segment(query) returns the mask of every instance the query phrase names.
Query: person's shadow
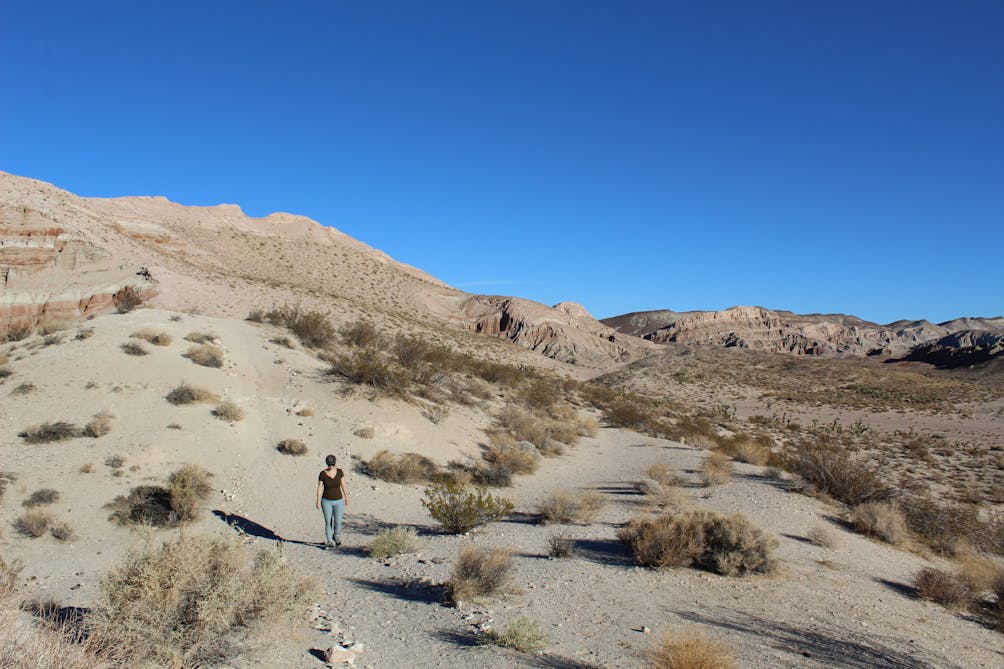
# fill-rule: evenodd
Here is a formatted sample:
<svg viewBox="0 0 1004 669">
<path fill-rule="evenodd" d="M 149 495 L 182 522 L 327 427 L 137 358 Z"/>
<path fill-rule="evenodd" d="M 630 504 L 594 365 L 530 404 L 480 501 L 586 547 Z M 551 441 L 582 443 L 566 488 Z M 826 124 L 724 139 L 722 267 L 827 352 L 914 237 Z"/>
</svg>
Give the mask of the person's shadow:
<svg viewBox="0 0 1004 669">
<path fill-rule="evenodd" d="M 322 542 L 308 542 L 284 538 L 270 529 L 240 515 L 227 513 L 220 510 L 213 510 L 212 514 L 227 524 L 240 534 L 266 540 L 319 548 L 325 548 Z"/>
</svg>

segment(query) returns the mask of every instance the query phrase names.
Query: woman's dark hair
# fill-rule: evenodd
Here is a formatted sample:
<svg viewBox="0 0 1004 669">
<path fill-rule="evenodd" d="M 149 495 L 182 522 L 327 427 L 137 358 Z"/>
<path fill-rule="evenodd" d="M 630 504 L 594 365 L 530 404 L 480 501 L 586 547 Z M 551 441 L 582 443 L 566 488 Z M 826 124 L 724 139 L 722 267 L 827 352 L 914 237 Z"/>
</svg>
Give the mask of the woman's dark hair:
<svg viewBox="0 0 1004 669">
<path fill-rule="evenodd" d="M 336 456 L 332 455 L 328 455 L 325 459 L 325 461 L 326 465 L 330 466 L 335 465 L 337 461 Z"/>
</svg>

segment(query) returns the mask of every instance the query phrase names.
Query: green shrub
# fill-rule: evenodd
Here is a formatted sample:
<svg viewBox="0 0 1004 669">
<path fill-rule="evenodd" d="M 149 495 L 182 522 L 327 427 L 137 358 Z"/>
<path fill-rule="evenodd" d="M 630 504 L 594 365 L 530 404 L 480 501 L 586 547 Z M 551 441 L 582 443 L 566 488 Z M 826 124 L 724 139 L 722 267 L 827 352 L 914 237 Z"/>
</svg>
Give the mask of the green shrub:
<svg viewBox="0 0 1004 669">
<path fill-rule="evenodd" d="M 728 576 L 771 572 L 776 564 L 771 554 L 777 541 L 769 537 L 742 515 L 738 514 L 727 517 L 707 510 L 691 510 L 677 515 L 665 514 L 653 518 L 635 519 L 618 532 L 618 538 L 630 547 L 637 563 L 643 566 L 659 568 L 691 566 Z"/>
<path fill-rule="evenodd" d="M 543 649 L 547 640 L 545 635 L 539 623 L 525 616 L 521 616 L 509 622 L 502 631 L 492 629 L 485 632 L 480 639 L 481 643 L 510 648 L 522 652 L 536 652 Z"/>
<path fill-rule="evenodd" d="M 374 558 L 385 558 L 395 556 L 400 554 L 414 552 L 418 546 L 415 529 L 405 527 L 393 527 L 379 532 L 368 547 L 369 553 Z"/>
<path fill-rule="evenodd" d="M 493 496 L 482 488 L 472 489 L 452 482 L 431 485 L 425 491 L 425 499 L 421 502 L 434 519 L 441 524 L 444 532 L 450 534 L 460 534 L 491 521 L 496 520 L 512 512 L 514 505 L 507 499 Z"/>
<path fill-rule="evenodd" d="M 131 666 L 196 667 L 221 665 L 254 647 L 267 644 L 274 634 L 283 634 L 302 617 L 317 588 L 285 565 L 278 550 L 255 552 L 234 540 L 192 536 L 133 553 L 103 580 L 101 604 L 91 621 L 91 635 L 104 646 L 120 648 Z"/>
</svg>

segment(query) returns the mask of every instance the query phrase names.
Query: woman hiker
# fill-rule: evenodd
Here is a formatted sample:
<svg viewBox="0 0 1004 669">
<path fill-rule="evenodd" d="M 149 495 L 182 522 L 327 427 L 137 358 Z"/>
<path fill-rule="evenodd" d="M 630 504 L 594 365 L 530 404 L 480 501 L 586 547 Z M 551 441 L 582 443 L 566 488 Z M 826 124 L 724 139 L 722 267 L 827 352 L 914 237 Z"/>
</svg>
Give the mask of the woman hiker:
<svg viewBox="0 0 1004 669">
<path fill-rule="evenodd" d="M 316 507 L 323 512 L 325 524 L 326 549 L 341 545 L 340 539 L 344 509 L 348 502 L 343 470 L 335 466 L 337 460 L 334 455 L 328 455 L 325 460 L 327 468 L 321 471 L 318 478 Z"/>
</svg>

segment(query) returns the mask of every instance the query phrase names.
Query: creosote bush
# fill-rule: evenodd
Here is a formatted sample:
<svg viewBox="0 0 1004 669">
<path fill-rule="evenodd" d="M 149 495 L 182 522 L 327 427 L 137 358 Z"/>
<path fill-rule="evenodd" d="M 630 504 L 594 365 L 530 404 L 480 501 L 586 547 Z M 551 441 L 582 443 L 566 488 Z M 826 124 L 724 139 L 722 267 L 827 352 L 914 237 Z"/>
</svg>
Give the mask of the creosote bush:
<svg viewBox="0 0 1004 669">
<path fill-rule="evenodd" d="M 468 601 L 474 598 L 488 596 L 504 590 L 511 582 L 512 558 L 509 552 L 500 548 L 489 549 L 476 547 L 467 547 L 462 550 L 453 569 L 449 587 L 450 596 L 454 602 Z"/>
<path fill-rule="evenodd" d="M 909 533 L 904 516 L 898 505 L 892 502 L 871 502 L 858 505 L 851 509 L 849 519 L 855 530 L 863 534 L 875 537 L 893 545 L 903 544 L 909 538 Z"/>
<path fill-rule="evenodd" d="M 709 637 L 702 631 L 690 630 L 679 632 L 667 630 L 659 641 L 654 644 L 647 654 L 647 669 L 735 669 L 737 665 L 728 647 L 720 641 Z"/>
<path fill-rule="evenodd" d="M 432 485 L 425 489 L 425 499 L 421 502 L 434 519 L 442 525 L 442 530 L 448 534 L 461 534 L 490 521 L 498 519 L 512 512 L 514 506 L 510 500 L 492 495 L 482 488 L 472 489 L 454 482 L 446 482 Z"/>
<path fill-rule="evenodd" d="M 187 383 L 183 382 L 168 393 L 164 398 L 171 403 L 177 405 L 185 405 L 195 403 L 209 403 L 218 401 L 219 398 L 213 393 L 207 389 L 193 386 Z"/>
<path fill-rule="evenodd" d="M 526 616 L 519 616 L 507 624 L 501 631 L 493 629 L 487 631 L 478 639 L 481 643 L 510 648 L 522 652 L 536 652 L 542 650 L 546 644 L 547 639 L 539 623 Z"/>
<path fill-rule="evenodd" d="M 364 463 L 365 473 L 376 478 L 389 482 L 402 483 L 428 482 L 434 479 L 438 470 L 436 463 L 427 457 L 416 453 L 404 453 L 396 456 L 386 450 L 381 450 Z"/>
<path fill-rule="evenodd" d="M 245 416 L 245 412 L 240 406 L 233 402 L 229 401 L 225 401 L 217 405 L 213 412 L 217 418 L 230 422 L 237 422 L 243 420 Z"/>
<path fill-rule="evenodd" d="M 637 563 L 643 566 L 658 568 L 690 566 L 728 576 L 771 572 L 775 565 L 772 552 L 777 542 L 740 514 L 725 516 L 706 510 L 692 510 L 677 514 L 664 514 L 651 518 L 635 518 L 618 532 L 618 538 L 630 547 Z"/>
<path fill-rule="evenodd" d="M 195 667 L 222 664 L 255 646 L 263 645 L 298 621 L 316 593 L 316 586 L 285 565 L 278 550 L 255 552 L 234 540 L 192 536 L 133 553 L 103 580 L 101 604 L 91 622 L 91 635 L 103 645 L 122 649 L 132 666 Z"/>
<path fill-rule="evenodd" d="M 288 455 L 297 456 L 301 456 L 306 454 L 308 450 L 303 441 L 296 439 L 284 439 L 275 447 L 278 451 Z"/>
<path fill-rule="evenodd" d="M 81 436 L 83 431 L 76 425 L 63 421 L 49 422 L 27 428 L 27 429 L 18 435 L 28 443 L 34 444 L 41 443 L 48 443 L 60 441 Z"/>
<path fill-rule="evenodd" d="M 393 527 L 379 532 L 370 543 L 368 550 L 371 557 L 380 558 L 392 557 L 401 554 L 414 552 L 418 546 L 416 532 L 413 528 L 405 527 Z"/>
<path fill-rule="evenodd" d="M 219 368 L 223 366 L 224 358 L 224 354 L 223 350 L 216 346 L 209 344 L 200 344 L 189 347 L 184 356 L 193 362 L 201 366 L 213 368 Z"/>
</svg>

